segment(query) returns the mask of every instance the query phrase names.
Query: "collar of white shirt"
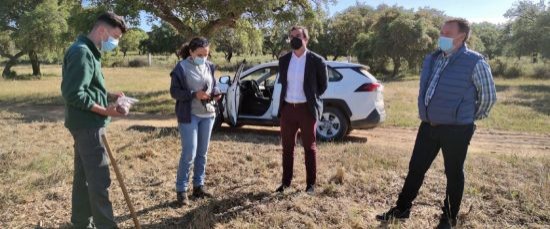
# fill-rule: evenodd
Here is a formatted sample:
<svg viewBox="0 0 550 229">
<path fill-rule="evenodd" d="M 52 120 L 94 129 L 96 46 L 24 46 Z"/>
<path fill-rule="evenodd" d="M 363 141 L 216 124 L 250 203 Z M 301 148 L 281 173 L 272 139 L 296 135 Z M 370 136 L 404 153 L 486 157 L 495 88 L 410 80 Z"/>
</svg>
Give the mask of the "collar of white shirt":
<svg viewBox="0 0 550 229">
<path fill-rule="evenodd" d="M 307 48 L 304 53 L 299 57 L 296 55 L 294 51 L 292 51 L 292 58 L 294 59 L 301 60 L 305 59 L 305 57 L 309 51 Z"/>
</svg>

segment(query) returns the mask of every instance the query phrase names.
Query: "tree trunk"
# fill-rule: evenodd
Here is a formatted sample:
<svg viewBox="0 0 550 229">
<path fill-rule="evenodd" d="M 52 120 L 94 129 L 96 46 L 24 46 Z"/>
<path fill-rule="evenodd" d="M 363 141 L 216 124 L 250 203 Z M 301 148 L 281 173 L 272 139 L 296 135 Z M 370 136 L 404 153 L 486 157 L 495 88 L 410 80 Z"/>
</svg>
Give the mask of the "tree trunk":
<svg viewBox="0 0 550 229">
<path fill-rule="evenodd" d="M 272 49 L 271 52 L 272 57 L 276 60 L 278 59 L 277 50 Z"/>
<path fill-rule="evenodd" d="M 333 57 L 333 61 L 336 61 L 339 56 L 340 55 L 336 55 Z"/>
<path fill-rule="evenodd" d="M 40 78 L 41 77 L 40 64 L 37 53 L 35 51 L 31 50 L 28 54 L 32 67 L 33 72 L 32 75 L 38 78 Z"/>
<path fill-rule="evenodd" d="M 2 73 L 2 77 L 5 78 L 9 78 L 11 75 L 11 67 L 13 67 L 16 63 L 16 59 L 12 58 L 13 59 L 9 59 L 6 63 L 4 69 Z"/>
<path fill-rule="evenodd" d="M 15 66 L 17 63 L 17 59 L 24 55 L 25 52 L 22 51 L 13 56 L 9 55 L 1 55 L 10 59 L 6 62 L 4 69 L 2 73 L 2 77 L 5 78 L 6 78 L 10 77 L 11 73 L 11 67 Z"/>
<path fill-rule="evenodd" d="M 401 66 L 401 60 L 398 58 L 394 58 L 396 59 L 393 59 L 394 66 L 392 74 L 392 78 L 396 79 L 399 72 L 399 70 Z"/>
<path fill-rule="evenodd" d="M 232 48 L 230 48 L 225 55 L 225 59 L 230 63 L 233 56 L 233 52 Z"/>
</svg>

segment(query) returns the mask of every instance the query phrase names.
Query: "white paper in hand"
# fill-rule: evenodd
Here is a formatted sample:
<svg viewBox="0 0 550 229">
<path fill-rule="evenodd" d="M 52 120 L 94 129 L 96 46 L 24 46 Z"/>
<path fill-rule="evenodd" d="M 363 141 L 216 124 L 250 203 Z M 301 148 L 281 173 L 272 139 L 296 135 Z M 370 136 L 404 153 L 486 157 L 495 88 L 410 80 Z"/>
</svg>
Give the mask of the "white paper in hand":
<svg viewBox="0 0 550 229">
<path fill-rule="evenodd" d="M 127 115 L 129 114 L 129 111 L 132 105 L 139 101 L 140 100 L 131 97 L 123 96 L 121 97 L 119 97 L 116 102 L 117 107 L 116 108 L 118 112 L 122 114 Z"/>
</svg>

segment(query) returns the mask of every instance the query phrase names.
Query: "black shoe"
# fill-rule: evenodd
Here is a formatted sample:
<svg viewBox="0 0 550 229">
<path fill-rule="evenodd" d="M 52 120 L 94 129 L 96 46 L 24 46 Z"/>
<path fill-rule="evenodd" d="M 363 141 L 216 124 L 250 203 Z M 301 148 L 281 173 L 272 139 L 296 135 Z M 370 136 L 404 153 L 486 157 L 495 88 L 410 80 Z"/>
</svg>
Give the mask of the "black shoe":
<svg viewBox="0 0 550 229">
<path fill-rule="evenodd" d="M 205 190 L 204 186 L 193 187 L 193 197 L 198 198 L 212 198 L 212 194 L 211 194 Z"/>
<path fill-rule="evenodd" d="M 289 186 L 284 185 L 280 185 L 276 190 L 275 192 L 282 193 L 286 190 L 285 189 L 289 188 Z"/>
<path fill-rule="evenodd" d="M 396 220 L 404 220 L 409 218 L 410 214 L 410 209 L 402 210 L 398 209 L 397 207 L 393 207 L 387 212 L 376 216 L 376 220 L 384 222 Z"/>
<path fill-rule="evenodd" d="M 455 218 L 449 218 L 447 215 L 443 214 L 440 219 L 440 221 L 437 227 L 435 228 L 440 229 L 451 229 L 456 227 L 457 223 L 457 219 Z"/>
<path fill-rule="evenodd" d="M 307 194 L 313 195 L 315 192 L 315 186 L 313 185 L 307 185 L 306 190 L 305 190 Z"/>
<path fill-rule="evenodd" d="M 176 203 L 181 206 L 185 205 L 189 205 L 189 201 L 188 196 L 186 192 L 177 192 L 177 198 Z"/>
</svg>

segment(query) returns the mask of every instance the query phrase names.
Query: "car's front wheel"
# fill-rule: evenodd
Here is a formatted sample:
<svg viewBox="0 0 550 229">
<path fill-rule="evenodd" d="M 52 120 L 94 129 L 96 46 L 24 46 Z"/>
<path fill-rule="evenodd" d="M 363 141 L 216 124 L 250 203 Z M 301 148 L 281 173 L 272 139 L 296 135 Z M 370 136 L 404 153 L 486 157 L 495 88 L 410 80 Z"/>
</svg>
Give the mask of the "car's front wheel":
<svg viewBox="0 0 550 229">
<path fill-rule="evenodd" d="M 317 125 L 317 136 L 320 140 L 327 141 L 340 140 L 348 134 L 349 124 L 348 120 L 346 117 L 340 110 L 334 107 L 325 107 L 322 115 Z"/>
</svg>

